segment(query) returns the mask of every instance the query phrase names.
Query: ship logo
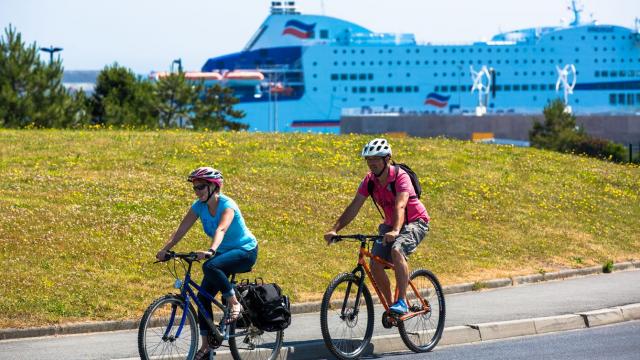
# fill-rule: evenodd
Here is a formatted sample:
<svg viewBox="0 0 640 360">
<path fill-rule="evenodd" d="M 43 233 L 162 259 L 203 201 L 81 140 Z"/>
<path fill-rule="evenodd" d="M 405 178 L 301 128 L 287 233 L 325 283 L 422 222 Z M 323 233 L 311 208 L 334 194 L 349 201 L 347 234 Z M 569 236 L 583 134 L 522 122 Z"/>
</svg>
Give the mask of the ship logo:
<svg viewBox="0 0 640 360">
<path fill-rule="evenodd" d="M 302 22 L 295 20 L 290 20 L 286 22 L 285 27 L 282 33 L 284 35 L 291 35 L 301 39 L 306 39 L 311 37 L 316 24 L 315 23 L 311 24 L 306 24 Z"/>
<path fill-rule="evenodd" d="M 451 96 L 446 96 L 433 92 L 428 94 L 426 99 L 424 103 L 426 104 L 435 106 L 439 108 L 442 108 L 448 105 L 448 102 Z"/>
</svg>

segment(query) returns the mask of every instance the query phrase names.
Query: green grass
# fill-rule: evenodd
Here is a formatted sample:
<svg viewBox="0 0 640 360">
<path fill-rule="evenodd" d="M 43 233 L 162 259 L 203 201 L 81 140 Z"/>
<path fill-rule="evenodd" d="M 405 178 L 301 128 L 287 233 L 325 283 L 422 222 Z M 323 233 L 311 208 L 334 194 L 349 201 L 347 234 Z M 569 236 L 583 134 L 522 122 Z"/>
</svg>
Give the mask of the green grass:
<svg viewBox="0 0 640 360">
<path fill-rule="evenodd" d="M 370 136 L 293 134 L 225 133 L 173 131 L 118 131 L 0 130 L 0 259 L 4 272 L 0 281 L 0 327 L 31 326 L 73 321 L 136 318 L 154 298 L 171 290 L 173 279 L 164 272 L 164 265 L 152 265 L 155 253 L 172 234 L 194 197 L 185 177 L 195 166 L 212 165 L 222 170 L 226 181 L 224 192 L 237 201 L 251 230 L 259 238 L 260 252 L 254 275 L 278 282 L 295 301 L 318 300 L 330 279 L 338 272 L 352 270 L 356 259 L 356 244 L 342 243 L 328 248 L 321 237 L 348 204 L 367 168 L 357 154 Z M 391 140 L 397 160 L 410 164 L 421 178 L 426 206 L 432 216 L 431 233 L 411 259 L 410 266 L 431 268 L 446 284 L 533 273 L 540 269 L 586 266 L 640 257 L 640 167 L 531 149 L 476 144 L 452 140 L 407 138 Z M 343 233 L 373 233 L 380 216 L 368 201 L 357 219 Z M 184 251 L 206 248 L 209 244 L 198 223 L 176 249 Z"/>
</svg>

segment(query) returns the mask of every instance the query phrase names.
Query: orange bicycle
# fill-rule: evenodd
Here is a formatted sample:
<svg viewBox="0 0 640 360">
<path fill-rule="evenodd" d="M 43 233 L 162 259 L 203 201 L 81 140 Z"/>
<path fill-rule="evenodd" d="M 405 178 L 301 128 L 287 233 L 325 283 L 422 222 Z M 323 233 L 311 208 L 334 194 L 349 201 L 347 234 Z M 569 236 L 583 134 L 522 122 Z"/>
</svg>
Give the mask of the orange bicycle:
<svg viewBox="0 0 640 360">
<path fill-rule="evenodd" d="M 353 240 L 361 243 L 357 266 L 351 273 L 341 273 L 334 278 L 325 291 L 321 305 L 320 317 L 322 335 L 327 348 L 339 359 L 358 359 L 370 343 L 373 334 L 374 316 L 374 308 L 371 294 L 365 283 L 365 275 L 368 277 L 385 311 L 382 317 L 383 326 L 387 329 L 397 325 L 401 337 L 406 346 L 414 352 L 430 352 L 437 344 L 443 334 L 445 319 L 445 300 L 441 285 L 436 277 L 430 270 L 418 269 L 411 272 L 406 299 L 410 311 L 402 316 L 389 311 L 389 306 L 373 278 L 365 258 L 370 258 L 386 267 L 394 269 L 394 265 L 377 256 L 372 255 L 368 248 L 371 241 L 381 241 L 384 236 L 358 235 L 333 236 L 332 241 Z M 399 293 L 396 287 L 395 301 Z"/>
</svg>

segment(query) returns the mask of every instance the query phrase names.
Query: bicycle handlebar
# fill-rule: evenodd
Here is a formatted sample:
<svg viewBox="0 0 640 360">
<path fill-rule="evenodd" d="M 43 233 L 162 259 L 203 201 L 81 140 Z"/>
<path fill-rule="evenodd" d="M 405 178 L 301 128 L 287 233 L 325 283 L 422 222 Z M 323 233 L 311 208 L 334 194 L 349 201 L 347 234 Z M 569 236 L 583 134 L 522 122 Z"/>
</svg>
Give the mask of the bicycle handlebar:
<svg viewBox="0 0 640 360">
<path fill-rule="evenodd" d="M 332 243 L 336 243 L 343 240 L 347 240 L 351 239 L 362 242 L 371 241 L 375 241 L 383 239 L 383 235 L 368 235 L 358 234 L 355 234 L 351 235 L 336 235 L 332 237 L 331 241 Z"/>
<path fill-rule="evenodd" d="M 177 253 L 173 251 L 167 251 L 166 254 L 165 258 L 163 260 L 157 261 L 154 263 L 165 262 L 172 259 L 177 258 L 185 260 L 189 262 L 197 261 L 197 253 L 195 252 L 183 253 Z"/>
</svg>

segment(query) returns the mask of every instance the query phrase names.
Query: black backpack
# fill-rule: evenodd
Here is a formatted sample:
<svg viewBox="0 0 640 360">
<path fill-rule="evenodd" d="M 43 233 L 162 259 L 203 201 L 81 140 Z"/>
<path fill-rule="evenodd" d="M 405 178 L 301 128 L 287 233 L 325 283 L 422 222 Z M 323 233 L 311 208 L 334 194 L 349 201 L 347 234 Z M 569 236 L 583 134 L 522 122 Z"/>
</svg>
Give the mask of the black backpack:
<svg viewBox="0 0 640 360">
<path fill-rule="evenodd" d="M 404 170 L 410 178 L 413 187 L 416 194 L 416 196 L 410 196 L 410 199 L 415 198 L 421 199 L 420 198 L 422 191 L 420 183 L 417 175 L 408 165 L 401 163 L 393 163 L 395 170 L 396 178 L 390 184 L 390 189 L 395 197 L 396 193 L 395 184 L 400 169 Z M 384 220 L 384 216 L 380 210 L 377 204 L 373 198 L 373 192 L 374 186 L 373 179 L 370 179 L 367 184 L 368 193 L 372 200 L 376 208 Z M 407 209 L 405 206 L 405 222 L 409 223 L 408 222 Z"/>
<path fill-rule="evenodd" d="M 242 299 L 243 304 L 249 308 L 250 319 L 251 323 L 260 329 L 268 332 L 284 330 L 291 324 L 291 315 L 289 298 L 282 294 L 281 288 L 275 283 L 266 284 L 260 279 L 256 279 L 254 283 L 251 283 L 247 280 L 243 280 L 237 288 L 239 294 Z M 239 319 L 236 325 L 238 327 L 248 327 L 248 322 L 243 318 Z"/>
</svg>

